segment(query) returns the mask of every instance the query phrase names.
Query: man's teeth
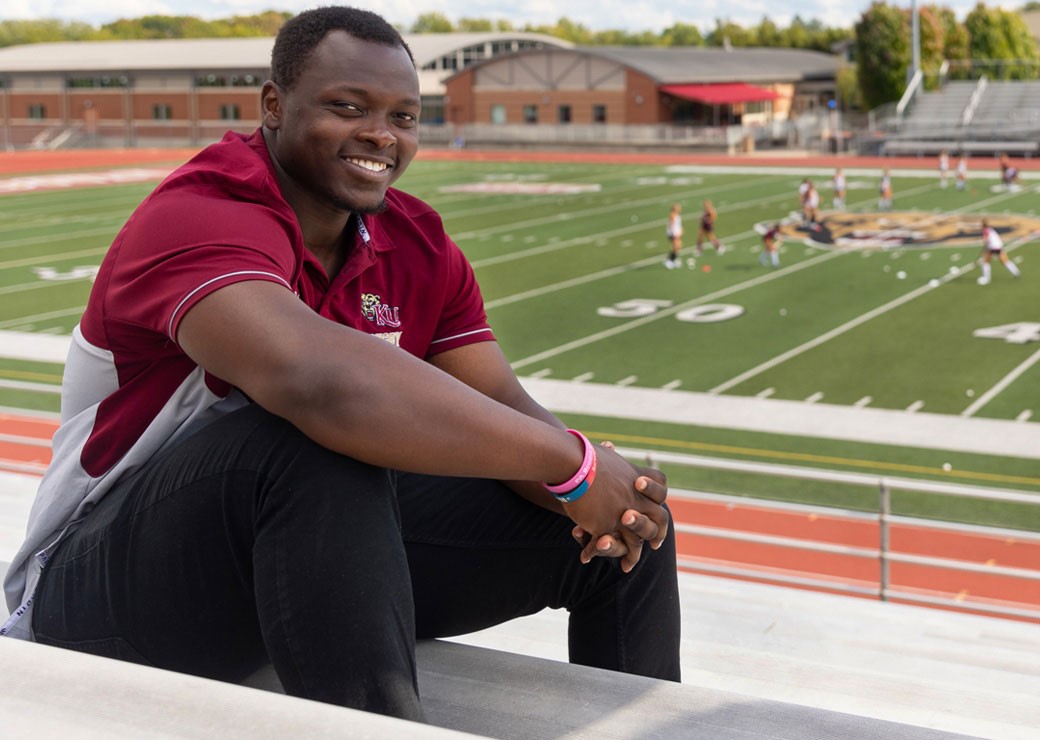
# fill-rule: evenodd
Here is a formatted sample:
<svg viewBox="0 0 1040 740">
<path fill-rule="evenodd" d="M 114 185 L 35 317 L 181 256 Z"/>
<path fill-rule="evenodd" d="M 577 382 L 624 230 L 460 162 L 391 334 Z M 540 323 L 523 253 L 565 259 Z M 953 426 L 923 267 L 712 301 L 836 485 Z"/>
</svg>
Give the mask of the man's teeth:
<svg viewBox="0 0 1040 740">
<path fill-rule="evenodd" d="M 381 172 L 387 169 L 388 165 L 382 162 L 377 162 L 355 158 L 348 158 L 348 161 L 367 170 L 375 172 Z"/>
</svg>

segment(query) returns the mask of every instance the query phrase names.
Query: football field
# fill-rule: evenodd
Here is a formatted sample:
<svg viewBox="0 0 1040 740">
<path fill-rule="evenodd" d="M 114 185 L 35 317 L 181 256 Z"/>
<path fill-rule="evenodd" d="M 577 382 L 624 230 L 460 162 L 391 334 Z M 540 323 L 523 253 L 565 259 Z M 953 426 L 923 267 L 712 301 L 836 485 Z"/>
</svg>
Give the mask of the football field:
<svg viewBox="0 0 1040 740">
<path fill-rule="evenodd" d="M 847 209 L 831 211 L 831 167 L 703 164 L 571 161 L 505 161 L 490 157 L 483 161 L 419 158 L 397 185 L 433 204 L 475 267 L 498 340 L 522 379 L 571 383 L 583 391 L 603 387 L 761 400 L 761 408 L 827 409 L 945 417 L 958 424 L 971 419 L 1000 421 L 1018 433 L 1040 435 L 1040 179 L 1026 179 L 1016 192 L 998 185 L 994 169 L 972 173 L 967 189 L 943 188 L 927 160 L 918 168 L 893 168 L 894 208 L 878 212 L 878 169 L 847 160 Z M 42 176 L 12 177 L 0 198 L 0 331 L 67 336 L 83 310 L 95 271 L 118 227 L 155 184 L 155 173 L 114 170 L 122 176 L 53 186 Z M 911 477 L 1040 492 L 1040 455 L 1001 454 L 999 438 L 972 449 L 953 449 L 925 436 L 914 443 L 834 438 L 811 428 L 797 434 L 676 419 L 604 416 L 592 408 L 560 414 L 570 422 L 629 447 Z M 5 351 L 0 359 L 0 407 L 52 414 L 58 410 L 61 362 Z M 874 500 L 807 486 L 769 486 L 759 492 L 737 475 L 668 468 L 673 485 L 727 493 L 749 493 L 811 503 L 841 501 L 852 508 L 872 508 Z M 980 504 L 981 512 L 933 502 L 910 505 L 910 513 L 1040 530 L 1040 507 Z M 997 228 L 1023 277 L 1016 279 L 997 262 L 989 285 L 978 285 L 981 221 L 985 216 Z M 682 203 L 685 229 L 682 269 L 665 269 L 665 222 L 671 203 Z M 717 232 L 726 252 L 694 254 L 701 205 L 709 198 L 718 210 Z M 807 176 L 819 187 L 824 214 L 814 228 L 798 218 L 798 185 Z M 780 221 L 784 237 L 777 268 L 760 264 L 761 231 Z M 9 184 L 35 177 L 39 188 Z"/>
</svg>

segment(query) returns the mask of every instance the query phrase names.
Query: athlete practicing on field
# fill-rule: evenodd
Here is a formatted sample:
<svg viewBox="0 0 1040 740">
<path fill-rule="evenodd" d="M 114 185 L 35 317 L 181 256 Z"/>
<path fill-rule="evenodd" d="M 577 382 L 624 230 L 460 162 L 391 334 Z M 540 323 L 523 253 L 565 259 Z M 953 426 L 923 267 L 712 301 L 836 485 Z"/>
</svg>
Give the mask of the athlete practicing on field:
<svg viewBox="0 0 1040 740">
<path fill-rule="evenodd" d="M 549 607 L 570 610 L 569 647 L 572 662 L 679 681 L 679 610 L 675 553 L 662 474 L 635 466 L 561 423 L 523 390 L 493 335 L 471 267 L 428 205 L 391 187 L 415 157 L 421 99 L 415 62 L 398 32 L 378 15 L 353 8 L 323 7 L 289 19 L 274 41 L 270 79 L 261 87 L 261 127 L 251 134 L 229 133 L 166 178 L 128 220 L 105 256 L 69 353 L 52 462 L 39 488 L 25 539 L 6 577 L 7 635 L 220 680 L 239 681 L 270 662 L 288 694 L 415 720 L 424 719 L 417 686 L 415 639 L 471 632 Z"/>
<path fill-rule="evenodd" d="M 1004 249 L 1003 241 L 996 229 L 989 225 L 988 220 L 984 219 L 982 223 L 982 234 L 983 244 L 981 258 L 981 268 L 982 274 L 977 281 L 979 285 L 987 285 L 991 280 L 991 261 L 995 255 L 1014 277 L 1020 277 L 1020 271 L 1018 267 L 1008 256 Z"/>
<path fill-rule="evenodd" d="M 940 184 L 941 189 L 947 189 L 950 169 L 950 162 L 948 150 L 943 149 L 939 155 L 938 165 Z"/>
<path fill-rule="evenodd" d="M 803 200 L 803 222 L 807 225 L 812 226 L 817 223 L 819 216 L 819 210 L 820 196 L 815 184 L 810 181 Z"/>
<path fill-rule="evenodd" d="M 1019 189 L 1019 175 L 1018 168 L 1012 164 L 1007 154 L 1002 153 L 999 158 L 999 164 L 1001 171 L 1001 179 L 1003 184 L 1010 192 Z"/>
<path fill-rule="evenodd" d="M 671 207 L 666 226 L 666 235 L 668 239 L 670 249 L 664 264 L 668 269 L 672 269 L 680 267 L 680 255 L 682 247 L 683 226 L 681 212 L 681 204 L 675 203 Z"/>
<path fill-rule="evenodd" d="M 967 158 L 964 154 L 960 154 L 957 161 L 955 170 L 956 182 L 956 190 L 964 190 L 966 186 L 968 173 L 968 163 Z"/>
<path fill-rule="evenodd" d="M 699 229 L 695 247 L 695 253 L 698 257 L 702 255 L 704 241 L 710 241 L 718 255 L 722 255 L 725 249 L 715 234 L 715 226 L 717 218 L 717 211 L 710 200 L 703 201 L 703 211 L 701 216 Z"/>
<path fill-rule="evenodd" d="M 833 206 L 835 210 L 841 211 L 845 210 L 847 188 L 846 177 L 841 167 L 837 168 L 832 178 L 833 194 Z"/>
<path fill-rule="evenodd" d="M 760 264 L 764 266 L 769 262 L 774 268 L 779 267 L 779 260 L 778 251 L 779 247 L 782 243 L 781 224 L 777 222 L 762 234 L 762 241 L 763 249 L 759 257 Z"/>
<path fill-rule="evenodd" d="M 888 168 L 883 170 L 881 179 L 879 185 L 879 192 L 878 209 L 884 211 L 892 209 L 893 201 L 893 191 L 892 182 Z"/>
</svg>

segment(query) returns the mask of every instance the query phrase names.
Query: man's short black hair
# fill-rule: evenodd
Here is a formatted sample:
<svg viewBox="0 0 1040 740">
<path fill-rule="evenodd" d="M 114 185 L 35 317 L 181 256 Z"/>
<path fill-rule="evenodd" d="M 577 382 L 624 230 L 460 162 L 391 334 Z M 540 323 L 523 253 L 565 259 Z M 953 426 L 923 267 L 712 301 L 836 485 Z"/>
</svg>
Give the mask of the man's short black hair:
<svg viewBox="0 0 1040 740">
<path fill-rule="evenodd" d="M 288 20 L 278 33 L 272 51 L 271 68 L 273 81 L 286 90 L 294 86 L 313 51 L 330 31 L 341 30 L 358 39 L 404 49 L 415 64 L 411 51 L 397 30 L 378 14 L 358 8 L 341 6 L 328 6 L 305 11 Z"/>
</svg>

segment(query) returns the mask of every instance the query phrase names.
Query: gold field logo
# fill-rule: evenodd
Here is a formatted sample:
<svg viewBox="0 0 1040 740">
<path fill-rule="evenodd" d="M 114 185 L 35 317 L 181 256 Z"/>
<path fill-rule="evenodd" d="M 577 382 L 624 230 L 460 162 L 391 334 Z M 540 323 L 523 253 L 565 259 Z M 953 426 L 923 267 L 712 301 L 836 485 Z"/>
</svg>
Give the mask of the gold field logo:
<svg viewBox="0 0 1040 740">
<path fill-rule="evenodd" d="M 786 239 L 802 241 L 813 246 L 830 249 L 848 249 L 914 247 L 919 248 L 977 246 L 981 244 L 982 236 L 981 220 L 984 216 L 1008 244 L 1040 232 L 1040 218 L 1007 214 L 939 214 L 909 211 L 905 212 L 863 213 L 831 212 L 823 214 L 818 222 L 809 225 L 793 218 L 781 222 L 781 232 Z M 769 224 L 759 224 L 755 229 L 763 233 L 769 228 Z"/>
</svg>

